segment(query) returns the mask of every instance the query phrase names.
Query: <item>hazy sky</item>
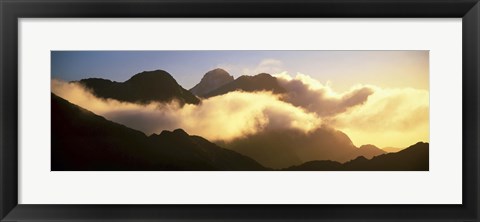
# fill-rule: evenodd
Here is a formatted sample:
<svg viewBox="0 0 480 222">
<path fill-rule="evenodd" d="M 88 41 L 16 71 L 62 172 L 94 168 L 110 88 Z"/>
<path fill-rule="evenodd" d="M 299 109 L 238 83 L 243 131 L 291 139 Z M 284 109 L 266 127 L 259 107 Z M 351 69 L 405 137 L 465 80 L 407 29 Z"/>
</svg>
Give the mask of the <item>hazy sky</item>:
<svg viewBox="0 0 480 222">
<path fill-rule="evenodd" d="M 125 81 L 135 74 L 144 71 L 162 69 L 170 73 L 184 88 L 189 89 L 199 82 L 202 76 L 209 70 L 220 67 L 225 69 L 236 78 L 242 75 L 253 75 L 263 72 L 273 74 L 286 71 L 291 75 L 301 73 L 309 75 L 322 83 L 328 83 L 337 91 L 344 91 L 357 84 L 371 84 L 382 87 L 395 88 L 409 87 L 428 90 L 429 69 L 428 60 L 428 51 L 250 51 L 240 51 L 235 51 L 51 51 L 52 58 L 51 62 L 52 78 L 69 81 L 92 77 L 98 77 L 118 81 Z"/>
</svg>

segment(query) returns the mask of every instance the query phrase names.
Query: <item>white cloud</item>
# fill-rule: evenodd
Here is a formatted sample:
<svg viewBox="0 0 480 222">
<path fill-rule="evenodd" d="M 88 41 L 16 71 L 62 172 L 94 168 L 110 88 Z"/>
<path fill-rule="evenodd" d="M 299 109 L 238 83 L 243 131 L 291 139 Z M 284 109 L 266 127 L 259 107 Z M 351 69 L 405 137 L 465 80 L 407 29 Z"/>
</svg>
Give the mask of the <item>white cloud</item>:
<svg viewBox="0 0 480 222">
<path fill-rule="evenodd" d="M 244 92 L 233 92 L 203 100 L 199 105 L 188 104 L 181 106 L 174 101 L 167 103 L 153 103 L 146 105 L 141 105 L 97 98 L 91 92 L 76 84 L 52 80 L 52 92 L 78 105 L 114 121 L 149 134 L 178 128 L 182 128 L 190 134 L 196 134 L 211 140 L 230 140 L 272 129 L 295 129 L 308 132 L 325 124 L 345 132 L 357 146 L 365 144 L 373 144 L 381 147 L 390 146 L 402 148 L 420 141 L 429 142 L 429 94 L 427 90 L 423 90 L 407 88 L 397 89 L 389 89 L 368 85 L 358 85 L 345 92 L 335 92 L 328 84 L 324 84 L 304 74 L 297 74 L 294 78 L 285 73 L 281 73 L 276 75 L 281 85 L 287 89 L 288 93 L 280 96 L 265 92 L 248 93 Z M 277 67 L 282 63 L 274 60 L 266 60 L 257 67 Z"/>
<path fill-rule="evenodd" d="M 359 145 L 371 143 L 381 147 L 392 146 L 403 148 L 420 141 L 429 142 L 429 91 L 409 88 L 395 89 L 383 89 L 378 87 L 370 86 L 375 91 L 363 105 L 347 111 L 336 116 L 329 121 L 331 125 L 345 132 Z"/>
<path fill-rule="evenodd" d="M 373 95 L 373 89 L 367 86 L 357 86 L 353 87 L 348 91 L 341 93 L 336 93 L 329 85 L 325 85 L 307 75 L 299 73 L 293 78 L 285 72 L 274 75 L 278 78 L 280 85 L 286 89 L 288 93 L 283 99 L 285 101 L 297 106 L 302 107 L 311 112 L 314 112 L 321 116 L 332 116 L 344 112 L 353 107 L 363 104 L 372 93 Z"/>
<path fill-rule="evenodd" d="M 200 135 L 210 140 L 222 140 L 227 141 L 262 131 L 276 129 L 295 129 L 307 132 L 316 128 L 322 123 L 315 113 L 309 113 L 302 109 L 280 100 L 274 95 L 269 92 L 258 92 L 254 93 L 240 92 L 233 92 L 203 100 L 199 105 L 188 104 L 181 106 L 175 101 L 168 103 L 152 103 L 144 105 L 122 102 L 110 99 L 105 100 L 95 97 L 92 93 L 76 83 L 69 83 L 52 80 L 52 92 L 71 102 L 115 122 L 123 124 L 134 129 L 141 130 L 147 134 L 159 133 L 163 130 L 172 130 L 180 127 L 190 134 Z"/>
</svg>

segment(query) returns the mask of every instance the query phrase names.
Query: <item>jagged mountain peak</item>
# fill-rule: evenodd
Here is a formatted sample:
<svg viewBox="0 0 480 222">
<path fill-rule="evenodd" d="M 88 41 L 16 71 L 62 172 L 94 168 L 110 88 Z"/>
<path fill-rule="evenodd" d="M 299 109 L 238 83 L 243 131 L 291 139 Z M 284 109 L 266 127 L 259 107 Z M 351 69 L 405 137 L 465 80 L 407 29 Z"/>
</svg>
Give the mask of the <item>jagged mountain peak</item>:
<svg viewBox="0 0 480 222">
<path fill-rule="evenodd" d="M 234 81 L 234 77 L 229 74 L 228 72 L 223 69 L 219 68 L 215 69 L 207 72 L 202 78 L 200 82 L 191 89 L 189 91 L 196 95 L 202 97 L 206 94 L 230 82 Z"/>
<path fill-rule="evenodd" d="M 228 92 L 237 91 L 253 92 L 258 91 L 270 91 L 277 94 L 285 93 L 286 91 L 279 83 L 277 79 L 269 74 L 265 73 L 261 73 L 256 75 L 252 76 L 245 75 L 241 76 L 233 81 L 226 84 L 204 95 L 204 97 L 211 97 L 220 95 L 228 93 Z"/>
<path fill-rule="evenodd" d="M 221 68 L 215 68 L 215 69 L 208 71 L 203 77 L 203 78 L 213 76 L 219 77 L 217 76 L 223 76 L 232 77 L 232 81 L 233 79 L 233 77 L 225 70 Z"/>
</svg>

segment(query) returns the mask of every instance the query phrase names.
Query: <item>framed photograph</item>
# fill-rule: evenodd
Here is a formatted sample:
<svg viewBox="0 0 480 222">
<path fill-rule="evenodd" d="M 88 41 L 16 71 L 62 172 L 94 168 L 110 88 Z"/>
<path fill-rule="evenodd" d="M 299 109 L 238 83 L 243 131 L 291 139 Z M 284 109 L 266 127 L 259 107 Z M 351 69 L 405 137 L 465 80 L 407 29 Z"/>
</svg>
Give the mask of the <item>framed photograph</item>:
<svg viewBox="0 0 480 222">
<path fill-rule="evenodd" d="M 148 220 L 285 221 L 445 221 L 478 221 L 479 210 L 479 50 L 480 6 L 477 0 L 455 1 L 333 1 L 329 0 L 297 1 L 284 0 L 264 1 L 105 1 L 75 0 L 53 1 L 5 1 L 0 1 L 1 21 L 1 137 L 0 221 Z"/>
</svg>

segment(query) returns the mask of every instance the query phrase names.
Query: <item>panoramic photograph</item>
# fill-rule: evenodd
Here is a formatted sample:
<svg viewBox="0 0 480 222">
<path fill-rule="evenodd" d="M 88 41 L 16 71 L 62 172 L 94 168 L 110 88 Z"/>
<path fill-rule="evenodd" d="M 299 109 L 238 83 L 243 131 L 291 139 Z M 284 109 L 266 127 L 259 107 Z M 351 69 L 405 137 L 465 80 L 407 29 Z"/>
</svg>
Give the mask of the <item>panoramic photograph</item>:
<svg viewBox="0 0 480 222">
<path fill-rule="evenodd" d="M 51 51 L 51 171 L 429 171 L 429 51 L 422 50 L 406 51 L 340 51 L 306 50 L 185 50 L 181 51 Z"/>
</svg>

